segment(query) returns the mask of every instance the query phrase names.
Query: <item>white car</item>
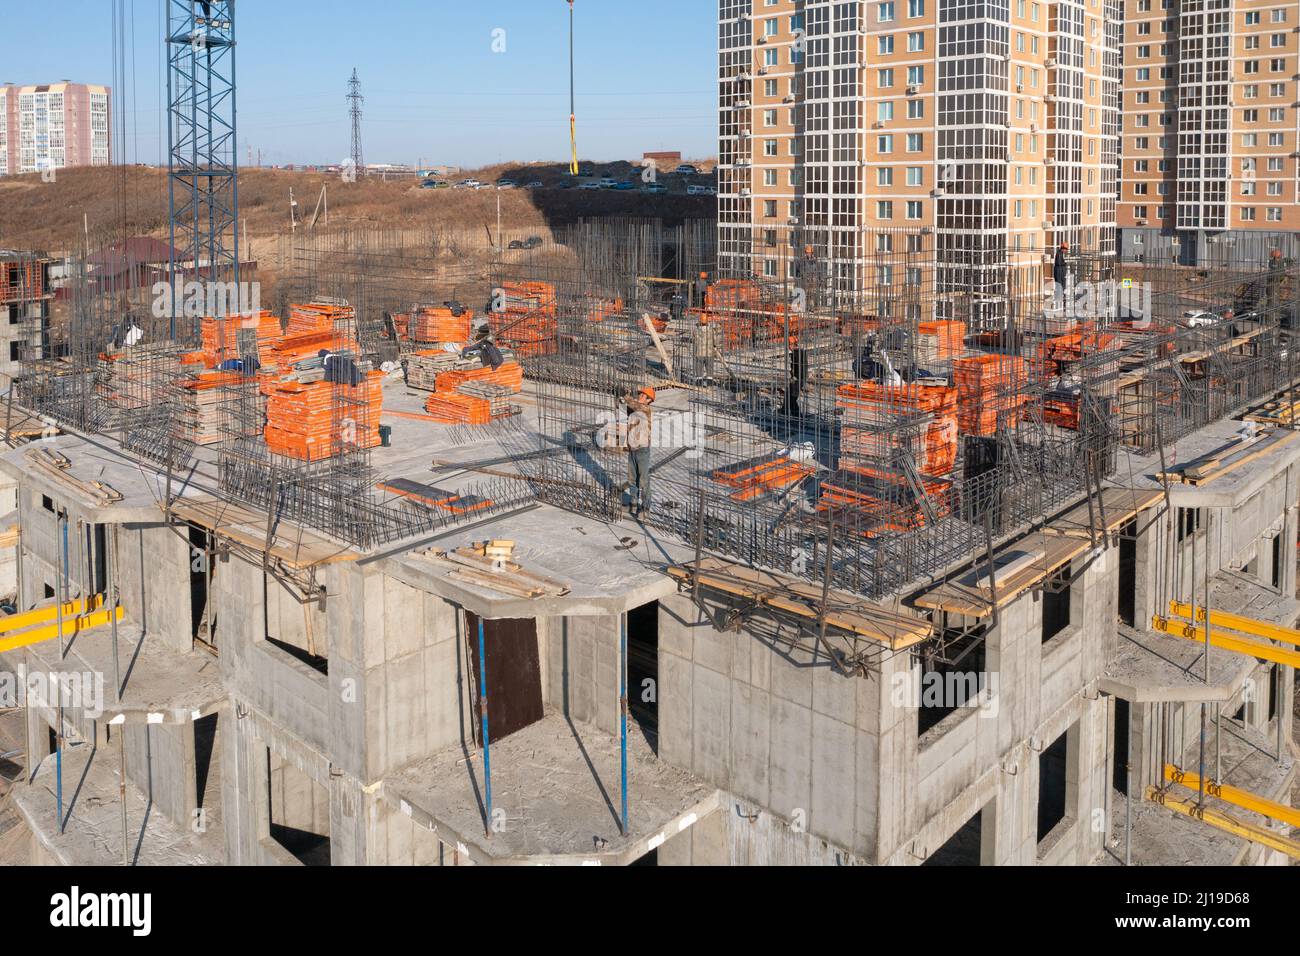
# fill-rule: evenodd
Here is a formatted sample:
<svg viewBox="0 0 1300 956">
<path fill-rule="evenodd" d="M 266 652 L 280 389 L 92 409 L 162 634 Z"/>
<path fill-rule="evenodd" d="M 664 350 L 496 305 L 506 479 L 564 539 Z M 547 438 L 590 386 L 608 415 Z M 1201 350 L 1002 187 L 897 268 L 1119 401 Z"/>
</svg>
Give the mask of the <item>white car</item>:
<svg viewBox="0 0 1300 956">
<path fill-rule="evenodd" d="M 1217 324 L 1220 320 L 1219 316 L 1211 312 L 1203 310 L 1188 311 L 1184 313 L 1183 318 L 1186 324 L 1192 328 L 1203 327 Z"/>
<path fill-rule="evenodd" d="M 599 182 L 588 182 L 580 184 L 578 188 L 581 190 L 599 190 L 603 188 Z"/>
<path fill-rule="evenodd" d="M 618 184 L 618 180 L 610 177 L 603 177 L 598 184 L 598 188 L 605 189 L 614 189 Z"/>
</svg>

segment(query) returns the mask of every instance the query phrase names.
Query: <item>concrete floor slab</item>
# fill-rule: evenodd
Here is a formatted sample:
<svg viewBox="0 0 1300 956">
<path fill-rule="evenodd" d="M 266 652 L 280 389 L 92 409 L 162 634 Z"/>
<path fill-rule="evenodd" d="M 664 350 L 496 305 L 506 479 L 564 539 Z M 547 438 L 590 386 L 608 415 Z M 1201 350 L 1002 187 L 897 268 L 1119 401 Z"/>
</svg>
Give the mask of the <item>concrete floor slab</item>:
<svg viewBox="0 0 1300 956">
<path fill-rule="evenodd" d="M 103 677 L 103 718 L 106 722 L 121 714 L 130 722 L 143 722 L 149 719 L 169 723 L 186 723 L 214 711 L 227 698 L 217 659 L 201 649 L 179 654 L 157 638 L 142 638 L 139 625 L 119 624 L 118 666 L 123 680 L 122 701 L 115 700 L 112 631 L 106 624 L 77 634 L 63 659 L 56 639 L 0 655 L 0 669 L 17 673 L 20 665 L 28 672 L 82 674 L 89 672 Z"/>
<path fill-rule="evenodd" d="M 458 747 L 448 748 L 383 780 L 382 797 L 448 845 L 460 847 L 475 863 L 502 865 L 617 865 L 630 863 L 719 807 L 719 791 L 656 759 L 639 730 L 629 729 L 629 837 L 619 834 L 620 762 L 618 738 L 569 721 L 556 713 L 491 746 L 493 811 L 503 811 L 500 827 L 489 839 L 483 832 L 483 767 L 481 751 L 467 754 Z"/>
</svg>

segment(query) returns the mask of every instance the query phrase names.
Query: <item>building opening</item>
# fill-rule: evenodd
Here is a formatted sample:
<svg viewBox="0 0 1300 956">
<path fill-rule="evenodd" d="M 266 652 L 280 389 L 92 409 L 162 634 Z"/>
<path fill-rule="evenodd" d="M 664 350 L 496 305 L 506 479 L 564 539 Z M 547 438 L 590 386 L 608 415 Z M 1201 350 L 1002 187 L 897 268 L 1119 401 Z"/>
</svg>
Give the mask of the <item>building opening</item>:
<svg viewBox="0 0 1300 956">
<path fill-rule="evenodd" d="M 211 771 L 215 752 L 218 715 L 212 714 L 194 721 L 193 727 L 195 738 L 195 762 L 197 805 L 200 809 L 216 805 L 220 800 L 219 788 L 213 785 L 213 793 L 208 793 L 209 782 L 216 783 Z"/>
<path fill-rule="evenodd" d="M 1041 643 L 1045 644 L 1069 627 L 1071 619 L 1071 585 L 1072 568 L 1068 565 L 1061 569 L 1046 582 L 1042 592 L 1042 610 Z"/>
<path fill-rule="evenodd" d="M 920 673 L 917 691 L 919 698 L 914 702 L 918 717 L 918 735 L 923 735 L 949 715 L 960 708 L 976 705 L 979 693 L 987 686 L 985 625 L 979 624 L 968 630 L 946 632 L 958 636 L 948 645 L 944 660 L 919 658 Z"/>
<path fill-rule="evenodd" d="M 982 850 L 983 810 L 977 812 L 942 845 L 928 856 L 923 862 L 922 866 L 977 866 L 981 864 Z"/>
<path fill-rule="evenodd" d="M 1126 699 L 1116 697 L 1114 701 L 1113 762 L 1112 787 L 1123 795 L 1127 795 L 1128 777 L 1126 768 L 1129 760 L 1130 704 Z"/>
<path fill-rule="evenodd" d="M 1130 627 L 1136 627 L 1136 520 L 1130 520 L 1120 531 L 1117 611 L 1120 621 Z"/>
<path fill-rule="evenodd" d="M 628 656 L 627 662 L 628 678 L 628 700 L 630 713 L 642 730 L 653 751 L 657 754 L 657 719 L 658 707 L 657 664 L 659 613 L 659 603 L 655 601 L 632 610 L 627 613 Z"/>
<path fill-rule="evenodd" d="M 330 866 L 330 814 L 328 790 L 309 776 L 267 749 L 267 778 L 270 838 L 306 866 Z"/>
<path fill-rule="evenodd" d="M 216 649 L 216 624 L 213 604 L 209 600 L 212 581 L 216 571 L 213 555 L 213 540 L 207 529 L 190 524 L 188 528 L 188 539 L 190 547 L 190 571 L 189 578 L 192 639 L 210 649 Z"/>
<path fill-rule="evenodd" d="M 1066 816 L 1068 783 L 1068 732 L 1063 734 L 1039 755 L 1038 820 L 1037 837 L 1040 844 Z"/>
</svg>

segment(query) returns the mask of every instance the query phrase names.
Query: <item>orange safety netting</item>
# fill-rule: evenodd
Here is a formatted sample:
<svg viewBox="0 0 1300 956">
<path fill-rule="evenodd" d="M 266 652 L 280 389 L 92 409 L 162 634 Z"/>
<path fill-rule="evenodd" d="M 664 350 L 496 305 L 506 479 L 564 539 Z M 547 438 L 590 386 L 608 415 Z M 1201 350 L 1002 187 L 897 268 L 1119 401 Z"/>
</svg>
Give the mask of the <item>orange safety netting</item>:
<svg viewBox="0 0 1300 956">
<path fill-rule="evenodd" d="M 335 456 L 346 446 L 373 448 L 380 444 L 378 429 L 383 405 L 382 372 L 373 371 L 366 374 L 360 385 L 354 387 L 326 381 L 306 383 L 280 382 L 269 385 L 265 435 L 268 447 L 272 452 L 304 460 L 315 461 Z"/>
<path fill-rule="evenodd" d="M 48 291 L 44 284 L 45 273 L 42 261 L 22 260 L 18 262 L 7 262 L 0 266 L 0 301 L 22 300 L 41 297 Z"/>
<path fill-rule="evenodd" d="M 1026 379 L 1025 362 L 1021 357 L 1000 355 L 980 355 L 954 360 L 953 368 L 958 397 L 958 424 L 961 431 L 970 435 L 989 436 L 994 435 L 1000 425 L 1015 425 L 1026 399 L 1022 389 Z"/>
</svg>

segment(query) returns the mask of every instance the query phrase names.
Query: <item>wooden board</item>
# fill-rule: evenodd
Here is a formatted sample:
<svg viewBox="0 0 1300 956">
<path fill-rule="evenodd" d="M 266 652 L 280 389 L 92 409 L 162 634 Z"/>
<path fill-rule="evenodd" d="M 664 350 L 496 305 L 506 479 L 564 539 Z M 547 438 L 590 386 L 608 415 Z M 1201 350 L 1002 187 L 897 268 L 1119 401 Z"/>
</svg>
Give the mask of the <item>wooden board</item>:
<svg viewBox="0 0 1300 956">
<path fill-rule="evenodd" d="M 668 568 L 668 574 L 679 581 L 695 581 L 705 588 L 730 594 L 811 621 L 820 621 L 822 588 L 818 585 L 783 575 L 731 563 L 715 556 L 701 559 L 697 573 L 694 562 Z M 831 589 L 828 595 L 827 625 L 840 631 L 849 632 L 896 650 L 910 647 L 931 637 L 931 627 L 927 621 L 895 612 L 847 592 Z"/>
<path fill-rule="evenodd" d="M 226 537 L 258 552 L 266 550 L 267 513 L 247 506 L 205 496 L 180 498 L 174 502 L 171 511 L 176 517 L 209 529 L 218 535 Z M 281 521 L 277 523 L 269 553 L 291 568 L 303 569 L 322 564 L 356 560 L 360 554 L 351 547 L 296 525 Z"/>
<path fill-rule="evenodd" d="M 1159 490 L 1143 490 L 1114 487 L 1103 488 L 1099 505 L 1104 506 L 1105 527 L 1097 529 L 1103 534 L 1115 534 L 1126 523 L 1140 512 L 1154 505 L 1163 499 L 1163 492 Z M 1090 516 L 1088 503 L 1084 502 L 1048 524 L 1047 530 L 1053 533 L 1090 539 Z M 1093 499 L 1092 514 L 1098 522 L 1102 519 L 1098 501 Z"/>
<path fill-rule="evenodd" d="M 535 619 L 499 619 L 483 621 L 486 664 L 489 729 L 489 742 L 494 743 L 541 720 L 544 715 L 536 623 Z M 476 688 L 481 674 L 478 636 L 479 618 L 472 612 L 466 610 L 467 634 L 471 652 L 474 681 Z M 480 700 L 474 699 L 473 704 L 476 732 L 481 728 Z M 478 697 L 483 697 L 483 689 L 478 687 Z M 610 687 L 610 693 L 616 693 L 617 687 Z"/>
<path fill-rule="evenodd" d="M 1003 573 L 996 576 L 997 607 L 1003 607 L 1046 579 L 1089 549 L 1089 541 L 1073 536 L 1039 532 L 1002 547 L 994 558 L 996 568 L 1009 565 L 1028 554 L 1036 555 L 1034 559 L 1025 566 L 1011 573 Z M 987 574 L 987 561 L 982 559 L 959 578 L 945 582 L 922 593 L 914 602 L 916 606 L 979 618 L 990 616 L 993 609 L 992 591 L 981 583 Z"/>
<path fill-rule="evenodd" d="M 1289 430 L 1277 430 L 1254 441 L 1234 443 L 1186 464 L 1174 471 L 1158 474 L 1158 478 L 1195 486 L 1205 485 L 1241 467 L 1288 444 L 1300 436 L 1297 432 Z"/>
</svg>

